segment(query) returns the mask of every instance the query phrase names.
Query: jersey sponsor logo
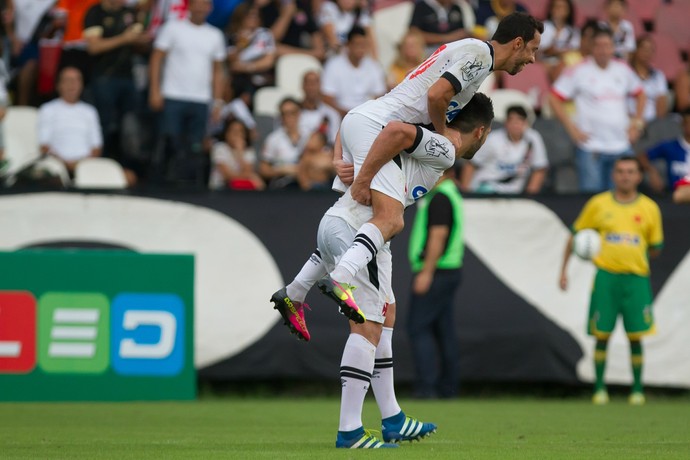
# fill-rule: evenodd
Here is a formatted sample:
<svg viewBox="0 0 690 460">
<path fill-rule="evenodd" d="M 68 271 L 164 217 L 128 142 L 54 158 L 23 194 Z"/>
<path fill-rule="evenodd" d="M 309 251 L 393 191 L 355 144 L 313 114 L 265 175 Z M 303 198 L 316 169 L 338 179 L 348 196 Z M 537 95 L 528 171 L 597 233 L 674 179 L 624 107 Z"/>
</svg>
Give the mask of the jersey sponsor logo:
<svg viewBox="0 0 690 460">
<path fill-rule="evenodd" d="M 422 197 L 423 196 L 427 193 L 428 193 L 428 189 L 420 185 L 416 186 L 412 189 L 412 196 L 415 201 Z"/>
<path fill-rule="evenodd" d="M 467 62 L 463 65 L 461 69 L 462 77 L 464 81 L 469 82 L 473 80 L 477 77 L 479 73 L 484 67 L 483 63 L 476 58 L 475 58 L 473 62 Z"/>
<path fill-rule="evenodd" d="M 629 244 L 637 247 L 640 243 L 640 236 L 626 233 L 608 233 L 605 237 L 606 241 L 613 244 Z"/>
<path fill-rule="evenodd" d="M 409 75 L 409 79 L 413 79 L 427 70 L 430 66 L 434 64 L 438 58 L 438 55 L 448 46 L 444 44 L 440 47 L 428 58 L 424 62 L 418 66 L 418 68 Z"/>
<path fill-rule="evenodd" d="M 454 100 L 451 100 L 446 112 L 446 122 L 448 123 L 452 122 L 457 115 L 461 110 L 460 103 Z"/>
<path fill-rule="evenodd" d="M 432 137 L 425 145 L 425 150 L 428 156 L 439 157 L 442 155 L 447 158 L 449 158 L 449 151 L 447 146 L 436 139 L 436 138 Z"/>
</svg>

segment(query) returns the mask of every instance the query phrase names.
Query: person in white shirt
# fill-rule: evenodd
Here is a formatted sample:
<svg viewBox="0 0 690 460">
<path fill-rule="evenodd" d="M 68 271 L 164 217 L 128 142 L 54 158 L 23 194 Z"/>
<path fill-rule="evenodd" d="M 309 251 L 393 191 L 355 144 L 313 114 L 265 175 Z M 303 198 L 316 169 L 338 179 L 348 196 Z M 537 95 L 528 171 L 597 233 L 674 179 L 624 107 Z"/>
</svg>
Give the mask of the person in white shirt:
<svg viewBox="0 0 690 460">
<path fill-rule="evenodd" d="M 651 62 L 656 51 L 654 41 L 650 35 L 644 35 L 637 40 L 637 49 L 631 54 L 630 61 L 630 66 L 640 79 L 647 99 L 643 114 L 643 118 L 645 122 L 649 122 L 655 119 L 664 117 L 668 112 L 668 84 L 666 77 L 662 71 L 652 66 Z M 634 116 L 636 100 L 632 97 L 628 97 L 628 104 L 629 113 Z"/>
<path fill-rule="evenodd" d="M 318 21 L 325 37 L 329 48 L 337 52 L 345 45 L 348 40 L 348 34 L 355 27 L 361 27 L 365 32 L 368 40 L 371 53 L 375 56 L 375 43 L 371 29 L 372 20 L 366 5 L 367 2 L 362 0 L 335 0 L 333 1 L 325 0 L 321 6 Z"/>
<path fill-rule="evenodd" d="M 636 44 L 635 39 L 636 33 L 632 23 L 624 18 L 627 8 L 627 4 L 626 0 L 606 0 L 606 20 L 601 22 L 603 27 L 607 27 L 612 31 L 615 50 L 615 56 L 622 59 L 627 60 L 630 54 L 635 50 Z"/>
<path fill-rule="evenodd" d="M 299 157 L 308 139 L 308 134 L 300 130 L 299 123 L 301 109 L 299 104 L 294 98 L 285 98 L 279 106 L 281 121 L 281 127 L 269 134 L 265 141 L 259 165 L 259 174 L 268 184 L 270 188 L 284 188 L 290 186 L 297 186 L 297 177 Z"/>
<path fill-rule="evenodd" d="M 209 189 L 218 190 L 227 188 L 237 190 L 261 190 L 265 189 L 265 184 L 255 171 L 256 159 L 255 150 L 251 147 L 249 130 L 241 120 L 231 118 L 226 121 L 220 141 L 214 144 L 211 150 L 211 159 L 212 167 L 209 179 Z"/>
<path fill-rule="evenodd" d="M 348 35 L 348 40 L 345 52 L 332 57 L 326 62 L 322 78 L 322 90 L 325 102 L 333 107 L 343 116 L 350 110 L 367 101 L 383 95 L 387 90 L 385 74 L 379 63 L 367 55 L 369 51 L 369 46 L 365 31 L 359 27 L 354 27 Z"/>
<path fill-rule="evenodd" d="M 465 164 L 462 171 L 462 185 L 464 190 L 482 193 L 516 194 L 525 193 L 532 195 L 541 192 L 548 167 L 548 162 L 545 146 L 541 135 L 529 126 L 526 110 L 520 105 L 508 107 L 504 128 L 493 131 L 489 134 L 486 142 L 470 162 Z"/>
<path fill-rule="evenodd" d="M 575 14 L 572 0 L 550 0 L 548 8 L 548 17 L 544 24 L 544 31 L 541 42 L 540 60 L 546 65 L 550 80 L 553 81 L 558 77 L 564 66 L 564 54 L 571 52 L 577 52 L 580 47 L 580 31 L 575 25 Z"/>
<path fill-rule="evenodd" d="M 336 137 L 341 121 L 341 117 L 339 113 L 330 106 L 324 103 L 321 91 L 321 78 L 318 72 L 310 71 L 304 74 L 302 87 L 304 96 L 300 118 L 300 126 L 303 131 L 310 133 L 319 131 L 326 135 L 328 144 L 334 145 Z"/>
<path fill-rule="evenodd" d="M 609 29 L 600 29 L 595 32 L 592 56 L 586 59 L 580 64 L 565 71 L 554 84 L 550 97 L 551 106 L 556 116 L 563 124 L 570 136 L 577 145 L 576 159 L 580 192 L 599 192 L 612 187 L 611 172 L 616 159 L 631 152 L 631 146 L 639 137 L 644 126 L 642 115 L 646 101 L 646 97 L 639 79 L 626 63 L 615 59 L 612 34 Z M 635 114 L 631 121 L 628 114 L 627 98 L 630 94 L 636 98 Z M 564 102 L 568 100 L 574 100 L 576 111 L 575 119 L 571 119 L 566 110 Z"/>
<path fill-rule="evenodd" d="M 76 67 L 66 67 L 60 72 L 57 84 L 58 98 L 44 104 L 39 108 L 38 119 L 38 136 L 41 153 L 55 158 L 61 161 L 71 174 L 78 162 L 84 158 L 100 156 L 103 144 L 101 128 L 96 108 L 80 100 L 83 87 L 83 81 L 81 73 Z"/>
<path fill-rule="evenodd" d="M 223 81 L 223 65 L 226 58 L 224 38 L 220 30 L 204 22 L 212 8 L 212 0 L 189 0 L 189 19 L 177 21 L 168 21 L 161 27 L 156 38 L 150 61 L 150 81 L 149 104 L 153 111 L 162 111 L 162 135 L 179 153 L 201 159 L 203 138 L 206 132 L 209 114 L 209 106 L 213 105 L 211 116 L 213 120 L 219 120 L 220 110 L 224 104 L 222 99 Z"/>
</svg>

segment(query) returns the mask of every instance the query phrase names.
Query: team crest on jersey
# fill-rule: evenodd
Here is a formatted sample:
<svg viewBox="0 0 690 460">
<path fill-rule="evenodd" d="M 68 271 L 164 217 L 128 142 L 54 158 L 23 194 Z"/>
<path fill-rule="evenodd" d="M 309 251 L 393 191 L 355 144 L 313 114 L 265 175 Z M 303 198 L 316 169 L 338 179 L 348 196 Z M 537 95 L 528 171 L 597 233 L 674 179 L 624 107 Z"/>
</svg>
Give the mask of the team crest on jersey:
<svg viewBox="0 0 690 460">
<path fill-rule="evenodd" d="M 475 57 L 474 61 L 465 63 L 462 67 L 461 70 L 463 78 L 467 83 L 475 79 L 479 73 L 484 67 L 482 62 Z"/>
<path fill-rule="evenodd" d="M 451 123 L 460 111 L 461 110 L 460 105 L 457 101 L 453 100 L 451 100 L 446 112 L 446 121 L 447 123 Z"/>
<path fill-rule="evenodd" d="M 425 145 L 425 150 L 428 156 L 439 157 L 442 155 L 447 158 L 450 158 L 448 149 L 446 145 L 438 141 L 436 138 L 432 137 Z"/>
<path fill-rule="evenodd" d="M 412 198 L 416 201 L 427 193 L 428 193 L 428 189 L 420 185 L 416 186 L 412 189 Z"/>
</svg>

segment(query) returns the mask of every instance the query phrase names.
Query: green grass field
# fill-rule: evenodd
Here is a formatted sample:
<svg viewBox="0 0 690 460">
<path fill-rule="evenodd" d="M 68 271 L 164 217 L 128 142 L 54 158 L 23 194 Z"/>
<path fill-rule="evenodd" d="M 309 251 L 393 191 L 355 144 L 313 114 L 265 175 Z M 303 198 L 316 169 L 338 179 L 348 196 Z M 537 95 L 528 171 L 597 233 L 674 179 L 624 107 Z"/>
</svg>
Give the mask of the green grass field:
<svg viewBox="0 0 690 460">
<path fill-rule="evenodd" d="M 222 399 L 183 403 L 0 403 L 0 458 L 138 459 L 159 458 L 201 459 L 220 458 L 243 459 L 268 458 L 322 459 L 361 458 L 368 456 L 409 459 L 581 459 L 614 458 L 618 460 L 659 458 L 664 459 L 690 459 L 690 400 L 685 397 L 653 399 L 644 407 L 631 407 L 621 398 L 604 407 L 594 407 L 587 400 L 489 399 L 462 399 L 451 402 L 401 401 L 407 412 L 440 425 L 437 434 L 418 443 L 403 443 L 399 449 L 371 452 L 337 450 L 333 447 L 336 433 L 339 401 L 335 398 L 325 399 Z M 380 422 L 374 400 L 367 400 L 364 418 L 365 425 L 376 429 Z"/>
</svg>

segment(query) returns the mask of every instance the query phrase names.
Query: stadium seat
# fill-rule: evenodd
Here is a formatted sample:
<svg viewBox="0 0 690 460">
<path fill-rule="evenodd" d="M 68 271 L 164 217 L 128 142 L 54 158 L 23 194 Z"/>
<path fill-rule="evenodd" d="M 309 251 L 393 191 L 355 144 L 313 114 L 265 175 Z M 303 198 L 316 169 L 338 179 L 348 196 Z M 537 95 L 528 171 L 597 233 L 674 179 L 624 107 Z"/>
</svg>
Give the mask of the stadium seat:
<svg viewBox="0 0 690 460">
<path fill-rule="evenodd" d="M 302 85 L 303 75 L 309 71 L 316 71 L 321 72 L 322 66 L 318 59 L 312 56 L 300 54 L 289 54 L 281 56 L 277 61 L 276 66 L 276 86 L 280 88 L 288 94 L 300 100 L 303 96 Z"/>
<path fill-rule="evenodd" d="M 395 58 L 397 51 L 397 46 L 407 31 L 414 7 L 414 2 L 410 1 L 406 1 L 396 5 L 388 7 L 375 11 L 373 15 L 373 28 L 376 41 L 378 60 L 384 69 L 388 69 Z"/>
<path fill-rule="evenodd" d="M 541 20 L 545 20 L 548 15 L 548 4 L 551 2 L 548 0 L 531 0 L 523 3 L 531 15 Z M 577 8 L 577 5 L 574 7 Z"/>
<path fill-rule="evenodd" d="M 75 169 L 74 182 L 74 187 L 82 189 L 123 189 L 127 187 L 127 180 L 122 166 L 113 159 L 101 157 L 91 157 L 79 161 Z"/>
<path fill-rule="evenodd" d="M 275 130 L 276 126 L 276 120 L 274 117 L 265 115 L 257 115 L 255 117 L 258 137 L 255 143 L 255 150 L 259 156 L 260 156 L 265 140 L 270 133 Z"/>
<path fill-rule="evenodd" d="M 678 2 L 670 4 L 663 4 L 658 10 L 655 22 L 655 30 L 660 33 L 666 34 L 673 38 L 682 50 L 690 51 L 690 28 L 688 24 L 688 19 L 690 16 L 690 5 L 686 2 Z"/>
<path fill-rule="evenodd" d="M 659 8 L 660 8 L 662 4 L 662 0 L 627 0 L 628 4 L 628 10 L 635 13 L 636 15 L 644 21 L 653 21 Z"/>
<path fill-rule="evenodd" d="M 674 139 L 681 135 L 681 123 L 677 114 L 670 114 L 662 118 L 655 119 L 648 124 L 643 135 L 633 148 L 635 152 L 644 152 L 661 142 Z"/>
<path fill-rule="evenodd" d="M 258 89 L 254 96 L 254 115 L 266 115 L 272 117 L 276 117 L 279 113 L 279 105 L 282 100 L 287 97 L 294 97 L 294 96 L 281 88 L 275 87 L 265 87 Z"/>
<path fill-rule="evenodd" d="M 573 193 L 578 191 L 577 178 L 575 166 L 575 145 L 570 138 L 562 124 L 556 119 L 550 119 L 538 118 L 534 123 L 533 128 L 540 133 L 544 141 L 546 151 L 550 166 L 547 186 L 553 190 L 560 193 Z"/>
<path fill-rule="evenodd" d="M 532 125 L 536 118 L 536 116 L 530 100 L 526 94 L 518 90 L 510 89 L 497 89 L 491 93 L 491 98 L 493 102 L 495 119 L 500 122 L 504 122 L 506 117 L 506 112 L 509 106 L 518 105 L 524 107 L 528 115 L 528 120 Z"/>
<path fill-rule="evenodd" d="M 5 151 L 4 156 L 8 163 L 8 167 L 7 174 L 14 174 L 30 164 L 40 157 L 40 151 L 37 132 L 38 112 L 36 108 L 20 106 L 11 106 L 7 110 L 3 125 L 4 133 Z"/>
<path fill-rule="evenodd" d="M 652 60 L 652 65 L 662 71 L 668 80 L 673 80 L 684 67 L 684 64 L 681 57 L 681 53 L 677 43 L 671 36 L 661 33 L 651 34 L 655 44 L 656 51 Z"/>
<path fill-rule="evenodd" d="M 580 27 L 584 24 L 586 20 L 591 18 L 596 19 L 600 19 L 604 10 L 605 0 L 581 0 L 575 3 L 575 14 L 576 16 L 575 21 L 577 26 Z"/>
<path fill-rule="evenodd" d="M 505 75 L 503 81 L 503 85 L 505 89 L 511 89 L 518 90 L 526 94 L 531 102 L 531 106 L 536 109 L 540 109 L 544 98 L 550 92 L 550 84 L 548 80 L 546 69 L 542 63 L 536 61 L 536 63 L 528 65 L 519 73 L 513 76 Z"/>
</svg>

